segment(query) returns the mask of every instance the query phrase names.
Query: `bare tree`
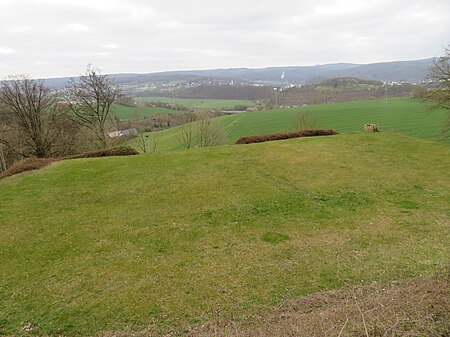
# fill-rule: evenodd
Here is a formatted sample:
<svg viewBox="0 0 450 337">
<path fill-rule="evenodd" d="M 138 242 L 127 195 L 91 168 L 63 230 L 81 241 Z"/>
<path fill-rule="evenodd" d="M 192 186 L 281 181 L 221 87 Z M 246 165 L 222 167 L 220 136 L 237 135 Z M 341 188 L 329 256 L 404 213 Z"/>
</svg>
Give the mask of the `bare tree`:
<svg viewBox="0 0 450 337">
<path fill-rule="evenodd" d="M 98 69 L 88 66 L 85 74 L 81 76 L 78 80 L 72 79 L 67 87 L 68 95 L 66 98 L 74 120 L 81 125 L 91 130 L 97 139 L 104 148 L 107 144 L 106 124 L 110 116 L 112 104 L 117 100 L 120 95 L 120 90 L 116 84 L 106 75 L 102 75 Z"/>
<path fill-rule="evenodd" d="M 156 150 L 160 142 L 163 135 L 161 132 L 154 132 L 150 134 L 150 148 L 151 152 L 156 152 Z"/>
<path fill-rule="evenodd" d="M 430 91 L 429 97 L 434 103 L 435 107 L 443 108 L 450 112 L 450 45 L 446 48 L 444 48 L 444 55 L 434 60 L 433 64 L 430 68 L 429 77 L 432 80 L 436 83 L 436 87 Z M 450 114 L 444 126 L 444 133 L 448 138 L 450 131 Z"/>
<path fill-rule="evenodd" d="M 6 161 L 3 149 L 4 145 L 2 144 L 0 144 L 0 172 L 2 172 L 7 170 Z"/>
<path fill-rule="evenodd" d="M 179 137 L 183 144 L 187 149 L 190 149 L 194 144 L 194 135 L 195 127 L 193 123 L 197 120 L 197 116 L 194 112 L 189 112 L 182 115 L 182 125 L 179 126 L 178 133 Z"/>
<path fill-rule="evenodd" d="M 144 153 L 145 153 L 149 152 L 148 137 L 148 135 L 143 135 L 145 134 L 141 133 L 136 137 L 135 141 L 140 150 Z"/>
<path fill-rule="evenodd" d="M 162 133 L 160 132 L 152 132 L 149 134 L 140 133 L 135 139 L 136 144 L 143 153 L 147 153 L 156 152 L 157 147 L 162 137 Z"/>
<path fill-rule="evenodd" d="M 208 115 L 203 115 L 199 122 L 197 126 L 198 142 L 198 147 L 205 147 L 217 145 L 224 142 L 225 136 L 223 129 L 217 122 L 216 120 L 212 118 Z"/>
<path fill-rule="evenodd" d="M 31 79 L 26 76 L 21 75 L 8 78 L 1 83 L 0 98 L 0 103 L 3 112 L 0 115 L 0 124 L 4 124 L 0 133 L 0 143 L 10 148 L 24 156 L 34 156 L 42 158 L 51 156 L 53 148 L 56 143 L 59 134 L 57 128 L 52 127 L 57 115 L 56 110 L 55 97 L 49 88 L 47 88 L 42 80 L 35 80 Z M 14 144 L 8 136 L 14 133 L 19 141 Z"/>
<path fill-rule="evenodd" d="M 436 86 L 435 90 L 431 91 L 432 95 L 431 98 L 436 101 L 437 105 L 450 111 L 450 45 L 444 49 L 444 55 L 440 57 L 435 59 L 432 66 L 430 67 L 429 78 L 435 82 Z"/>
<path fill-rule="evenodd" d="M 313 129 L 316 127 L 317 123 L 316 119 L 307 111 L 299 111 L 298 115 L 297 115 L 294 123 L 296 128 L 299 130 Z"/>
<path fill-rule="evenodd" d="M 4 121 L 9 119 L 5 112 L 1 110 L 2 108 L 1 104 L 0 106 L 0 145 L 4 145 L 5 146 L 10 147 L 10 141 L 7 136 L 8 132 L 10 130 Z"/>
</svg>

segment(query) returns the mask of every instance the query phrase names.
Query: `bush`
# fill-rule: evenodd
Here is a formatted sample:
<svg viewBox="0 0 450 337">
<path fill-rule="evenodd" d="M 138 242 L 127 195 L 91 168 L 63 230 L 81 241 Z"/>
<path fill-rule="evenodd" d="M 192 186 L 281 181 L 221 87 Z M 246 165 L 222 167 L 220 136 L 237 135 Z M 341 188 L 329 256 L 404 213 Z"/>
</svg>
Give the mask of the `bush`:
<svg viewBox="0 0 450 337">
<path fill-rule="evenodd" d="M 328 136 L 338 134 L 334 130 L 328 129 L 313 129 L 311 130 L 305 130 L 292 132 L 268 134 L 251 136 L 244 136 L 239 138 L 236 142 L 236 144 L 247 144 L 263 142 L 269 141 L 280 140 L 303 137 L 322 136 Z"/>
<path fill-rule="evenodd" d="M 121 156 L 138 155 L 139 153 L 137 150 L 129 146 L 123 146 L 119 147 L 116 147 L 108 149 L 104 149 L 88 152 L 73 156 L 67 158 L 67 159 L 90 158 L 104 157 L 117 156 Z"/>
<path fill-rule="evenodd" d="M 28 171 L 37 170 L 46 166 L 58 160 L 54 158 L 36 158 L 28 158 L 15 163 L 8 169 L 0 175 L 0 179 L 11 176 Z"/>
</svg>

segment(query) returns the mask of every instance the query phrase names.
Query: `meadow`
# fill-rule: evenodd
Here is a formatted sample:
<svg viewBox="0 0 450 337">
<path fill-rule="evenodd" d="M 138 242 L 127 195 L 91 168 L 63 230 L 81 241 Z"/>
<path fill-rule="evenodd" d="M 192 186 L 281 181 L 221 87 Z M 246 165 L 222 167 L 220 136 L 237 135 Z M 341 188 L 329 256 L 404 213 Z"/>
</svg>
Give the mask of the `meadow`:
<svg viewBox="0 0 450 337">
<path fill-rule="evenodd" d="M 146 117 L 151 117 L 159 114 L 163 115 L 174 114 L 178 114 L 182 112 L 166 108 L 146 106 L 130 106 L 118 104 L 114 104 L 112 108 L 112 113 L 118 117 L 122 120 L 135 120 L 142 119 Z"/>
<path fill-rule="evenodd" d="M 444 122 L 448 115 L 445 110 L 432 110 L 423 102 L 416 100 L 401 98 L 389 99 L 387 104 L 382 100 L 367 100 L 342 103 L 312 105 L 294 108 L 256 111 L 252 112 L 246 112 L 220 117 L 216 120 L 224 127 L 226 138 L 226 143 L 233 144 L 239 137 L 253 135 L 280 132 L 285 132 L 298 130 L 297 122 L 299 114 L 306 113 L 314 122 L 316 128 L 333 129 L 338 132 L 343 133 L 361 132 L 365 123 L 377 123 L 382 132 L 395 132 L 430 140 L 438 140 L 441 136 L 441 132 Z M 177 150 L 182 149 L 183 145 L 179 135 L 178 127 L 162 131 L 160 136 L 161 140 L 156 151 Z"/>
<path fill-rule="evenodd" d="M 188 99 L 165 97 L 138 97 L 134 99 L 137 102 L 159 102 L 164 103 L 181 105 L 191 109 L 195 108 L 198 109 L 231 109 L 236 106 L 252 106 L 256 105 L 256 102 L 247 100 L 218 99 Z"/>
<path fill-rule="evenodd" d="M 0 180 L 0 335 L 20 335 L 111 336 L 123 331 L 146 331 L 145 335 L 186 334 L 190 328 L 214 319 L 241 321 L 252 315 L 258 315 L 290 298 L 336 288 L 405 279 L 432 274 L 449 259 L 450 177 L 450 146 L 397 133 L 383 132 L 378 134 L 344 134 L 327 137 L 307 138 L 248 145 L 235 145 L 124 157 L 85 159 L 58 162 L 37 172 Z M 275 130 L 283 125 L 253 129 L 250 122 L 242 133 Z M 384 115 L 377 102 L 371 116 Z M 359 129 L 365 117 L 352 126 Z M 286 114 L 286 109 L 271 114 Z M 324 110 L 323 116 L 334 116 Z M 240 134 L 235 130 L 230 139 Z"/>
</svg>

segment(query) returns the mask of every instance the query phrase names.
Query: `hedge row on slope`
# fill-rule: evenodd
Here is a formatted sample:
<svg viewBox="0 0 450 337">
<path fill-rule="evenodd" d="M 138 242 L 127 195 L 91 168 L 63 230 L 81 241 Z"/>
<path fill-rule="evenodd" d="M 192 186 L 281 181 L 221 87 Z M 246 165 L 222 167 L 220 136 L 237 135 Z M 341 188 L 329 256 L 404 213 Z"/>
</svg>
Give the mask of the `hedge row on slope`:
<svg viewBox="0 0 450 337">
<path fill-rule="evenodd" d="M 121 147 L 116 147 L 107 149 L 103 149 L 84 153 L 66 158 L 68 159 L 91 158 L 103 157 L 120 156 L 138 155 L 139 153 L 137 150 L 129 146 L 119 146 Z"/>
<path fill-rule="evenodd" d="M 12 176 L 21 173 L 40 169 L 54 162 L 58 161 L 58 159 L 52 158 L 27 158 L 15 163 L 9 168 L 7 170 L 0 174 L 0 179 Z"/>
<path fill-rule="evenodd" d="M 33 157 L 24 159 L 15 163 L 7 170 L 0 174 L 0 179 L 15 175 L 24 172 L 38 170 L 54 162 L 62 160 L 58 158 L 37 158 Z M 88 152 L 73 156 L 62 158 L 63 159 L 95 158 L 100 157 L 122 156 L 137 155 L 140 153 L 133 148 L 128 146 L 117 147 L 108 149 L 104 149 Z"/>
<path fill-rule="evenodd" d="M 264 142 L 278 140 L 283 140 L 287 139 L 304 137 L 321 136 L 328 136 L 338 134 L 334 130 L 328 129 L 313 129 L 309 130 L 305 130 L 292 132 L 277 133 L 240 137 L 236 142 L 236 144 L 247 144 Z"/>
</svg>

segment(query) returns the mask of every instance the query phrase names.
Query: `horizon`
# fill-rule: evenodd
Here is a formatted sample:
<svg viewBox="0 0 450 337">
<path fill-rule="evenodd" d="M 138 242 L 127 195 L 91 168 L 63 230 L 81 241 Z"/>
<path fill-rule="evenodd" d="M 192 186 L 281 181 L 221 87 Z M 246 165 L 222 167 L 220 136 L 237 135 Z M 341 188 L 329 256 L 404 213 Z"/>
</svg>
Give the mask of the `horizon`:
<svg viewBox="0 0 450 337">
<path fill-rule="evenodd" d="M 343 62 L 320 63 L 307 65 L 303 64 L 299 65 L 286 65 L 274 66 L 252 67 L 232 67 L 228 68 L 226 67 L 210 68 L 188 69 L 161 70 L 157 71 L 147 72 L 129 72 L 125 71 L 121 72 L 109 73 L 103 72 L 101 66 L 93 64 L 92 65 L 100 70 L 102 74 L 110 76 L 119 75 L 137 75 L 160 74 L 168 73 L 187 72 L 205 71 L 224 70 L 233 70 L 244 69 L 249 70 L 272 69 L 277 69 L 303 67 L 314 67 L 330 65 L 350 64 L 356 66 L 376 64 L 380 64 L 400 62 L 409 62 L 430 60 L 435 58 L 439 56 L 433 56 L 417 59 L 393 60 L 375 62 L 365 63 Z M 73 75 L 59 76 L 37 77 L 31 77 L 37 79 L 59 79 L 77 77 L 81 76 L 83 73 L 83 69 L 79 74 Z M 14 75 L 21 75 L 19 74 L 11 74 Z"/>
</svg>

